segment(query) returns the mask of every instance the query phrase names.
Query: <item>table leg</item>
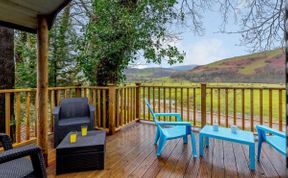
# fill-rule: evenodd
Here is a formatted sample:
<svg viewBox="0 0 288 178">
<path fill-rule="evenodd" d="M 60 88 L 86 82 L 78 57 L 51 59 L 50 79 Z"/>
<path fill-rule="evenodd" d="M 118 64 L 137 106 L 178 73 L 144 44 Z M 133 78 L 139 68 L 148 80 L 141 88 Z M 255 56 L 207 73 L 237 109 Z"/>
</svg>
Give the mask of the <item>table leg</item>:
<svg viewBox="0 0 288 178">
<path fill-rule="evenodd" d="M 199 149 L 200 155 L 202 158 L 203 154 L 203 135 L 201 134 L 199 134 Z"/>
<path fill-rule="evenodd" d="M 249 147 L 249 154 L 250 164 L 250 168 L 251 170 L 255 170 L 255 144 L 250 144 Z"/>
</svg>

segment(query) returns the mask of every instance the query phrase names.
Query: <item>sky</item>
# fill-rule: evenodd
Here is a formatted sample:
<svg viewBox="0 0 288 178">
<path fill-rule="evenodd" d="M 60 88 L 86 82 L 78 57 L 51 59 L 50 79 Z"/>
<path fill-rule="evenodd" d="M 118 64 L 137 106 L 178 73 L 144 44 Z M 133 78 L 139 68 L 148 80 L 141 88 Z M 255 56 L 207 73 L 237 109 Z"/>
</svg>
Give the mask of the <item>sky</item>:
<svg viewBox="0 0 288 178">
<path fill-rule="evenodd" d="M 187 65 L 195 64 L 198 65 L 202 65 L 226 58 L 248 54 L 249 54 L 249 49 L 244 46 L 238 46 L 241 38 L 240 34 L 227 34 L 219 33 L 219 27 L 222 22 L 222 19 L 220 13 L 209 11 L 203 14 L 203 24 L 205 29 L 205 33 L 201 36 L 197 36 L 190 29 L 178 26 L 175 31 L 177 33 L 181 32 L 180 36 L 182 40 L 178 40 L 174 42 L 180 51 L 185 51 L 186 55 L 183 63 L 179 64 L 175 64 L 172 66 Z M 170 65 L 163 61 L 161 65 L 152 64 L 148 64 L 142 59 L 138 60 L 139 65 L 136 65 L 137 68 L 156 67 L 169 67 Z M 226 27 L 227 31 L 231 31 L 239 29 L 239 26 L 235 24 L 233 20 L 230 20 Z"/>
</svg>

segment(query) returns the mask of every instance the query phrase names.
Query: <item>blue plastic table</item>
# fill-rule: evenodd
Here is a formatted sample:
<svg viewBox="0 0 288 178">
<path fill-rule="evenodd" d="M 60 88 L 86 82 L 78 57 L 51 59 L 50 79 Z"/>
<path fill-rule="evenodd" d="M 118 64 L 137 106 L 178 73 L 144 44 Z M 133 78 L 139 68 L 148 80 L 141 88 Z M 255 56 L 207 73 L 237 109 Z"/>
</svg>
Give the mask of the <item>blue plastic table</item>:
<svg viewBox="0 0 288 178">
<path fill-rule="evenodd" d="M 248 131 L 239 130 L 238 129 L 236 134 L 232 133 L 230 128 L 219 127 L 219 131 L 213 131 L 213 127 L 209 125 L 207 125 L 200 131 L 199 136 L 199 148 L 201 158 L 203 155 L 203 151 L 204 147 L 203 142 L 204 137 L 206 141 L 206 147 L 210 146 L 209 145 L 209 138 L 219 139 L 222 140 L 244 144 L 249 146 L 249 150 L 250 168 L 251 170 L 255 170 L 255 142 L 253 133 Z"/>
</svg>

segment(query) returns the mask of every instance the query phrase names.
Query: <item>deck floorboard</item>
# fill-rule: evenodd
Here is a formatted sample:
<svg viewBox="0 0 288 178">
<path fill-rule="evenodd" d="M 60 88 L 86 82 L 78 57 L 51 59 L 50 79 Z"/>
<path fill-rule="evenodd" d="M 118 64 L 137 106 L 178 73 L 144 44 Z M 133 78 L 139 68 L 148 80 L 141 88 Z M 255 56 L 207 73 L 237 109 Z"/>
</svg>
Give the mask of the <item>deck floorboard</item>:
<svg viewBox="0 0 288 178">
<path fill-rule="evenodd" d="M 141 123 L 137 123 L 127 128 L 123 129 L 114 135 L 107 137 L 106 150 L 105 169 L 101 171 L 99 170 L 64 174 L 57 176 L 55 174 L 55 151 L 51 140 L 49 154 L 49 166 L 47 170 L 49 178 L 74 178 L 81 177 L 90 178 L 101 177 L 105 178 L 110 177 L 166 177 L 176 178 L 185 177 L 194 177 L 209 178 L 214 177 L 225 178 L 238 177 L 242 178 L 259 177 L 285 177 L 285 158 L 268 145 L 264 143 L 260 162 L 256 162 L 256 171 L 249 171 L 249 158 L 248 147 L 240 144 L 211 139 L 209 148 L 205 149 L 204 157 L 195 159 L 192 155 L 190 138 L 188 144 L 184 144 L 182 139 L 168 141 L 161 155 L 158 159 L 156 153 L 157 146 L 153 145 L 154 136 L 156 129 L 154 125 Z M 198 140 L 198 134 L 196 134 L 197 145 L 197 152 L 199 155 Z M 257 150 L 257 142 L 256 147 Z"/>
</svg>

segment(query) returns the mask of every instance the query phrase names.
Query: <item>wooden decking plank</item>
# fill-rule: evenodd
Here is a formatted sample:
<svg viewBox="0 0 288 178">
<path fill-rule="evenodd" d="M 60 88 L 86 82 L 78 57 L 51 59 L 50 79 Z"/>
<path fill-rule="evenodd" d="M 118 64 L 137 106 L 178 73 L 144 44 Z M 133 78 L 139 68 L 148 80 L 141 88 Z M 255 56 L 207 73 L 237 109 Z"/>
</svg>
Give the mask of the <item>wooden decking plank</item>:
<svg viewBox="0 0 288 178">
<path fill-rule="evenodd" d="M 214 145 L 215 140 L 214 139 L 210 139 L 210 143 L 208 148 L 205 148 L 204 157 L 200 158 L 200 166 L 198 172 L 198 178 L 207 177 L 211 177 L 212 175 L 212 167 L 214 152 Z M 217 154 L 216 152 L 215 154 Z"/>
<path fill-rule="evenodd" d="M 184 147 L 183 154 L 182 152 L 181 156 L 178 161 L 173 172 L 171 173 L 170 177 L 172 178 L 183 177 L 184 174 L 188 166 L 190 160 L 192 156 L 192 152 L 191 141 L 188 141 L 188 143 L 187 147 Z"/>
<path fill-rule="evenodd" d="M 282 176 L 285 171 L 285 158 L 280 154 L 264 142 L 262 149 L 261 161 L 256 163 L 256 169 L 254 172 L 249 170 L 249 157 L 248 146 L 233 143 L 232 146 L 222 141 L 210 139 L 210 148 L 204 152 L 204 158 L 199 158 L 194 159 L 192 155 L 191 144 L 190 139 L 184 147 L 182 139 L 168 141 L 160 158 L 157 158 L 156 153 L 157 146 L 153 146 L 153 142 L 155 131 L 155 126 L 141 123 L 137 123 L 124 129 L 111 136 L 107 136 L 106 145 L 106 149 L 105 170 L 97 170 L 72 173 L 55 176 L 55 150 L 53 144 L 49 144 L 49 167 L 47 168 L 48 178 L 74 178 L 83 177 L 87 178 L 108 177 L 156 177 L 158 174 L 158 177 L 204 177 L 237 177 L 236 176 L 245 178 L 254 177 L 277 177 Z M 198 145 L 197 152 L 199 154 Z M 197 144 L 199 142 L 197 137 Z"/>
<path fill-rule="evenodd" d="M 250 174 L 251 172 L 252 177 L 261 177 L 265 176 L 263 177 L 267 176 L 264 171 L 264 167 L 263 166 L 260 162 L 256 161 L 255 163 L 256 167 L 255 165 L 255 171 L 251 171 Z M 249 167 L 249 150 L 248 146 L 242 145 L 241 146 L 241 147 L 243 151 L 246 161 Z M 255 151 L 256 151 L 257 145 L 256 143 L 255 147 Z"/>
<path fill-rule="evenodd" d="M 144 177 L 150 178 L 152 177 L 156 177 L 159 172 L 164 166 L 166 163 L 168 159 L 172 154 L 173 151 L 176 147 L 180 140 L 181 139 L 176 139 L 178 140 L 171 140 L 167 141 L 166 146 L 168 145 L 172 145 L 168 147 L 165 147 L 161 154 L 161 156 L 157 158 L 155 154 L 156 160 L 155 158 L 152 164 L 151 164 L 149 168 L 145 173 L 143 176 Z"/>
<path fill-rule="evenodd" d="M 252 177 L 251 172 L 250 174 L 249 164 L 248 164 L 244 154 L 243 151 L 244 151 L 241 146 L 240 144 L 234 143 L 232 145 L 235 157 L 235 159 L 238 175 L 241 178 L 248 178 Z"/>
<path fill-rule="evenodd" d="M 234 177 L 238 177 L 237 170 L 236 161 L 233 149 L 233 142 L 223 141 L 224 162 L 225 172 L 225 177 L 230 178 Z"/>
<path fill-rule="evenodd" d="M 183 143 L 183 139 L 178 139 L 180 140 L 171 154 L 166 162 L 166 163 L 161 169 L 157 175 L 157 177 L 161 177 L 165 178 L 170 177 L 170 176 L 174 171 L 178 161 L 185 150 L 190 149 L 188 148 L 189 144 L 185 144 Z"/>
<path fill-rule="evenodd" d="M 213 169 L 212 175 L 215 177 L 224 177 L 225 175 L 224 159 L 224 155 L 223 142 L 222 140 L 215 140 L 214 144 L 213 165 Z"/>
<path fill-rule="evenodd" d="M 130 169 L 136 168 L 135 163 L 143 161 L 147 155 L 148 154 L 152 152 L 153 148 L 151 146 L 151 149 L 147 149 L 147 147 L 150 148 L 148 147 L 154 143 L 150 140 L 154 140 L 151 138 L 149 139 L 144 139 L 144 143 L 143 141 L 142 144 L 138 145 L 137 146 L 133 148 L 133 151 L 121 158 L 123 159 L 112 165 L 108 175 L 111 177 L 127 177 L 129 174 L 131 170 L 129 171 L 128 171 L 130 167 Z M 134 163 L 134 164 L 130 164 L 133 163 Z"/>
<path fill-rule="evenodd" d="M 282 155 L 277 151 L 269 145 L 267 144 L 263 144 L 262 153 L 266 157 L 267 157 L 269 161 L 278 175 L 278 176 L 283 177 L 285 177 L 286 164 L 284 160 L 285 160 L 285 156 Z"/>
<path fill-rule="evenodd" d="M 161 157 L 157 158 L 156 153 L 157 146 L 154 146 L 154 149 L 152 153 L 148 155 L 138 168 L 131 173 L 128 177 L 141 177 L 145 174 L 147 170 L 149 170 L 151 166 L 152 166 L 155 161 L 162 160 L 164 156 L 165 157 L 169 156 L 169 155 L 176 145 L 178 143 L 175 141 L 168 141 L 166 144 L 164 149 L 161 155 Z"/>
<path fill-rule="evenodd" d="M 198 143 L 199 143 L 198 135 L 199 134 L 195 135 L 196 139 L 196 145 L 197 153 L 198 157 L 196 158 L 195 159 L 192 155 L 192 152 L 188 163 L 188 164 L 184 173 L 184 176 L 183 177 L 191 178 L 192 177 L 197 177 L 198 171 L 200 164 L 199 151 L 199 147 Z M 204 156 L 206 156 L 205 154 Z"/>
</svg>

